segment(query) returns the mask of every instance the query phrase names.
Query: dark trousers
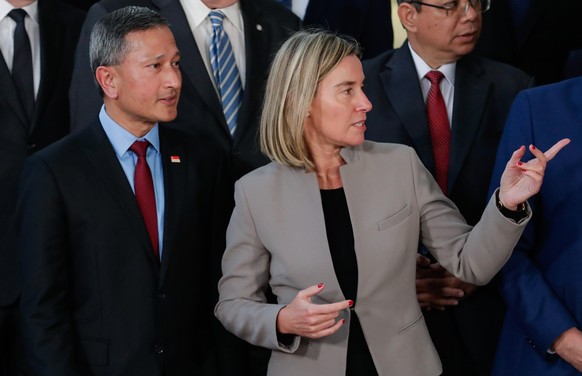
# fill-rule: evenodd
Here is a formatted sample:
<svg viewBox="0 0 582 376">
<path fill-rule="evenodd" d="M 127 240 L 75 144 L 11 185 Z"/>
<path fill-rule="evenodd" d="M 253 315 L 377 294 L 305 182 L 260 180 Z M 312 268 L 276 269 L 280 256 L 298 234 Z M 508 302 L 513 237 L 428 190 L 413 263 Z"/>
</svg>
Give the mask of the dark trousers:
<svg viewBox="0 0 582 376">
<path fill-rule="evenodd" d="M 488 374 L 477 367 L 472 361 L 464 345 L 454 319 L 453 313 L 448 310 L 443 311 L 434 310 L 424 313 L 425 320 L 432 340 L 437 350 L 443 366 L 443 372 L 441 376 L 485 376 Z"/>
</svg>

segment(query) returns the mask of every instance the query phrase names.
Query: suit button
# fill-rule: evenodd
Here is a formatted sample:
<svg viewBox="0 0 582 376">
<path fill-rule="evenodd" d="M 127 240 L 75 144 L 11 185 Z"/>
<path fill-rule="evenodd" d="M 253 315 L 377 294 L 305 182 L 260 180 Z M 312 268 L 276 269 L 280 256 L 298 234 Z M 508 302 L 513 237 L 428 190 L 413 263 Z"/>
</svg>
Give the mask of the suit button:
<svg viewBox="0 0 582 376">
<path fill-rule="evenodd" d="M 163 292 L 161 291 L 157 293 L 157 299 L 160 301 L 164 301 L 166 297 L 166 294 Z"/>
<path fill-rule="evenodd" d="M 154 347 L 154 349 L 156 353 L 156 354 L 160 355 L 164 353 L 164 349 L 162 345 L 158 344 L 157 343 Z"/>
</svg>

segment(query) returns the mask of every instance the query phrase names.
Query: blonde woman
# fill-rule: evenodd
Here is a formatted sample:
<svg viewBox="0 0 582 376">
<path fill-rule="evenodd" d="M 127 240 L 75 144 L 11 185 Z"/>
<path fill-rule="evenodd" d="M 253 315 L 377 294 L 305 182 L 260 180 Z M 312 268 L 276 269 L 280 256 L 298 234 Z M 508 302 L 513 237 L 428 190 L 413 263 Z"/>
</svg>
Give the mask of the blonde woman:
<svg viewBox="0 0 582 376">
<path fill-rule="evenodd" d="M 475 284 L 486 284 L 505 263 L 531 215 L 526 200 L 540 190 L 546 164 L 569 140 L 563 140 L 545 153 L 529 146 L 536 159 L 521 163 L 526 147 L 519 147 L 510 159 L 498 190 L 487 207 L 479 224 L 472 231 L 451 201 L 446 198 L 411 148 L 401 145 L 364 142 L 366 113 L 373 107 L 363 92 L 364 80 L 357 42 L 324 31 L 309 30 L 296 33 L 283 45 L 274 60 L 268 81 L 261 123 L 261 144 L 263 151 L 273 162 L 245 176 L 236 183 L 235 206 L 227 233 L 227 247 L 222 262 L 223 276 L 219 284 L 220 298 L 214 313 L 229 331 L 249 342 L 273 350 L 268 369 L 269 375 L 437 375 L 441 373 L 441 365 L 426 328 L 415 293 L 415 273 L 417 246 L 420 239 L 440 263 L 457 277 Z M 277 298 L 277 304 L 267 302 L 264 292 L 269 285 Z"/>
</svg>

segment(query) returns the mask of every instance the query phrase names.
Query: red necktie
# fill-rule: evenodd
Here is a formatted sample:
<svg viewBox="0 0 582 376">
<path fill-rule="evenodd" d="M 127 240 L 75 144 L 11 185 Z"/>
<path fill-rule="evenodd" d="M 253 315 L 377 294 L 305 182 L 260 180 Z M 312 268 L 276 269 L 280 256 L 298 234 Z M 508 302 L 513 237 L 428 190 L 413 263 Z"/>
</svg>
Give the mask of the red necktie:
<svg viewBox="0 0 582 376">
<path fill-rule="evenodd" d="M 147 149 L 151 144 L 147 141 L 136 141 L 131 145 L 130 150 L 135 153 L 138 157 L 137 163 L 135 167 L 134 182 L 135 195 L 151 241 L 156 259 L 159 260 L 158 230 L 157 219 L 157 214 L 155 196 L 152 175 L 146 160 L 146 153 Z"/>
<path fill-rule="evenodd" d="M 450 149 L 450 125 L 444 100 L 439 87 L 440 82 L 444 76 L 440 71 L 431 71 L 426 74 L 426 78 L 432 83 L 426 101 L 428 120 L 435 165 L 435 178 L 443 193 L 447 194 L 448 169 Z"/>
</svg>

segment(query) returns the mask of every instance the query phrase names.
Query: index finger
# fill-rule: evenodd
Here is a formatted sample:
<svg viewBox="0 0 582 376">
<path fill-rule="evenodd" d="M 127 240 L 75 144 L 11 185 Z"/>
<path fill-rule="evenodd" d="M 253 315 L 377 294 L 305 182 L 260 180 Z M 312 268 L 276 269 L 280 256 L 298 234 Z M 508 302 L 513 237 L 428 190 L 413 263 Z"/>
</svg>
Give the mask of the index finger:
<svg viewBox="0 0 582 376">
<path fill-rule="evenodd" d="M 340 302 L 316 305 L 316 307 L 312 310 L 315 312 L 319 314 L 324 314 L 335 313 L 341 311 L 350 307 L 350 300 L 346 300 Z"/>
<path fill-rule="evenodd" d="M 560 140 L 544 153 L 548 161 L 554 158 L 561 149 L 570 143 L 571 140 L 567 138 L 563 138 L 565 139 Z"/>
</svg>

